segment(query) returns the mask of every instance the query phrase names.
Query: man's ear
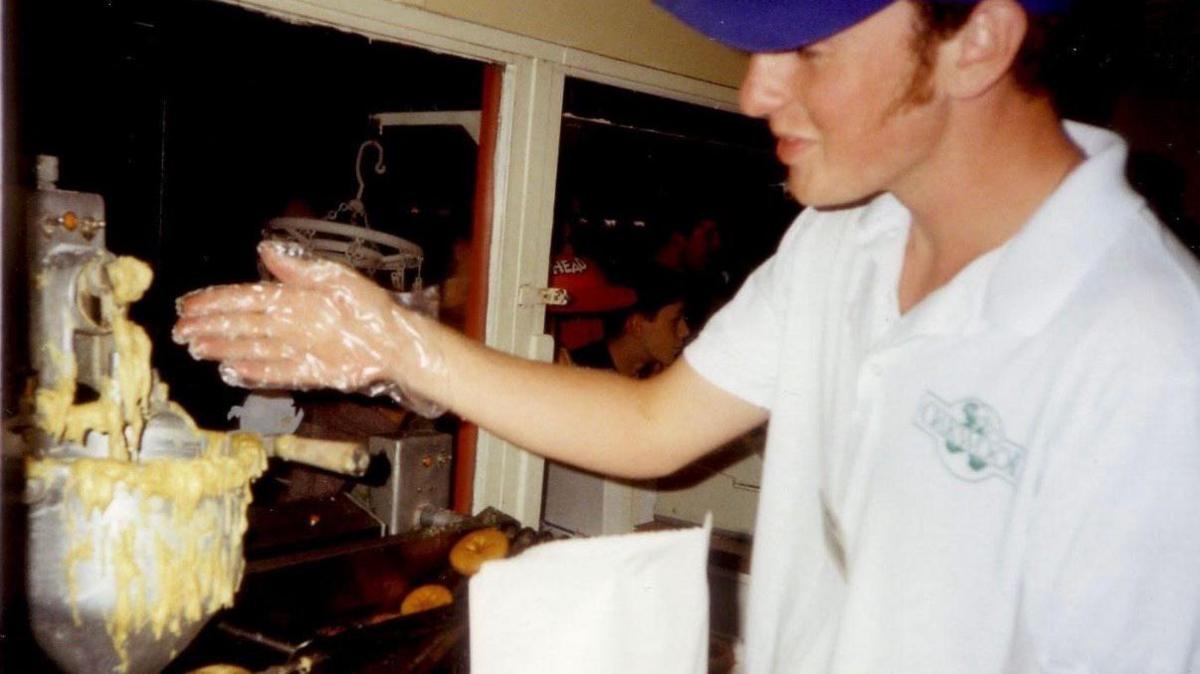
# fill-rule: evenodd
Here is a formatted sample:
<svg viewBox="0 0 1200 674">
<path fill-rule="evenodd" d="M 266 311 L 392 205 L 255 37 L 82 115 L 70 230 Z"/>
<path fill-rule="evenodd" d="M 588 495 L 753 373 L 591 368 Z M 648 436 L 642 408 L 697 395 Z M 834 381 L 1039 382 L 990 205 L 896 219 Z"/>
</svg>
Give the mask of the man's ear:
<svg viewBox="0 0 1200 674">
<path fill-rule="evenodd" d="M 1028 26 L 1026 13 L 1016 0 L 981 0 L 975 7 L 967 21 L 952 37 L 942 44 L 939 56 L 939 74 L 945 91 L 956 97 L 969 98 L 985 92 L 1009 73 L 1025 36 Z"/>
<path fill-rule="evenodd" d="M 625 333 L 629 335 L 636 336 L 640 334 L 646 321 L 644 317 L 638 312 L 634 311 L 629 313 L 625 320 Z"/>
</svg>

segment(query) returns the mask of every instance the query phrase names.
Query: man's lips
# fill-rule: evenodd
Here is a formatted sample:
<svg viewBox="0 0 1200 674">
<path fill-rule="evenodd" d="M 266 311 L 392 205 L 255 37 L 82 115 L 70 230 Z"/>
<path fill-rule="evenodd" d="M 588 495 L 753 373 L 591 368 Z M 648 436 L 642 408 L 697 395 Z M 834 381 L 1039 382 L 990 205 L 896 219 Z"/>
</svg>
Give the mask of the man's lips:
<svg viewBox="0 0 1200 674">
<path fill-rule="evenodd" d="M 776 152 L 780 161 L 786 165 L 791 163 L 797 159 L 809 148 L 813 145 L 812 141 L 805 138 L 794 136 L 780 136 L 777 142 Z"/>
</svg>

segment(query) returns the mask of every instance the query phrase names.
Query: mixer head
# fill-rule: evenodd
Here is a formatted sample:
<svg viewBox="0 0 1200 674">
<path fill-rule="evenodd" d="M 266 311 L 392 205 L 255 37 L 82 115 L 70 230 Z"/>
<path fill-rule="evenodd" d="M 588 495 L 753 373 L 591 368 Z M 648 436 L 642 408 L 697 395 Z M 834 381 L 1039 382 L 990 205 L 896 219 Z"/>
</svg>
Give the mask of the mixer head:
<svg viewBox="0 0 1200 674">
<path fill-rule="evenodd" d="M 98 195 L 55 189 L 52 162 L 40 161 L 39 187 L 30 204 L 31 334 L 31 361 L 37 372 L 36 422 L 28 440 L 35 456 L 110 458 L 136 460 L 165 456 L 192 458 L 203 449 L 203 441 L 188 418 L 169 403 L 167 390 L 149 364 L 150 343 L 143 330 L 125 317 L 128 305 L 140 298 L 152 279 L 149 268 L 133 258 L 116 257 L 105 246 L 104 200 Z"/>
</svg>

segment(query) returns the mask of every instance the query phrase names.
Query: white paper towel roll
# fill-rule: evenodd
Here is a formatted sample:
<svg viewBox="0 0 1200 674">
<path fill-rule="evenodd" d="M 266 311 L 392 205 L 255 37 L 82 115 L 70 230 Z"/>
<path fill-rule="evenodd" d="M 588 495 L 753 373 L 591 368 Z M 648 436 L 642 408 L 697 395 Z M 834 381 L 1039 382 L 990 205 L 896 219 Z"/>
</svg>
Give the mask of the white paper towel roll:
<svg viewBox="0 0 1200 674">
<path fill-rule="evenodd" d="M 472 674 L 704 674 L 708 666 L 708 611 L 707 564 L 711 515 L 700 528 L 557 541 L 533 547 L 514 558 L 486 563 L 470 583 L 470 645 Z"/>
</svg>

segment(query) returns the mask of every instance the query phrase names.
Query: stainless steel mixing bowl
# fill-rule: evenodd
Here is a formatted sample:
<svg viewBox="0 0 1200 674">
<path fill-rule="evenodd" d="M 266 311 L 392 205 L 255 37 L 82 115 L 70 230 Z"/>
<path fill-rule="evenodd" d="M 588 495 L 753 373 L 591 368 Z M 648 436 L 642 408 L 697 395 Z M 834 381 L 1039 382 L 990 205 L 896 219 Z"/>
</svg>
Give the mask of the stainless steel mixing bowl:
<svg viewBox="0 0 1200 674">
<path fill-rule="evenodd" d="M 79 477 L 100 470 L 95 463 L 71 470 L 74 463 L 91 459 L 43 460 L 27 481 L 29 516 L 28 585 L 32 628 L 37 639 L 52 659 L 67 672 L 127 672 L 133 674 L 159 671 L 183 649 L 218 608 L 229 603 L 241 579 L 243 567 L 242 544 L 249 491 L 246 483 L 200 498 L 162 496 L 119 482 L 98 481 L 101 493 L 90 493 Z M 110 496 L 102 493 L 104 484 L 116 485 Z M 185 459 L 161 459 L 186 463 Z"/>
</svg>

